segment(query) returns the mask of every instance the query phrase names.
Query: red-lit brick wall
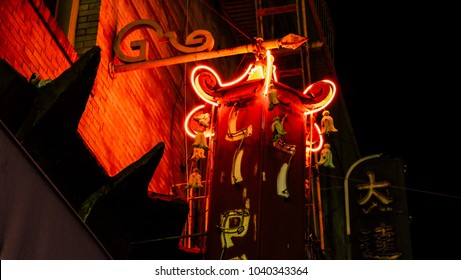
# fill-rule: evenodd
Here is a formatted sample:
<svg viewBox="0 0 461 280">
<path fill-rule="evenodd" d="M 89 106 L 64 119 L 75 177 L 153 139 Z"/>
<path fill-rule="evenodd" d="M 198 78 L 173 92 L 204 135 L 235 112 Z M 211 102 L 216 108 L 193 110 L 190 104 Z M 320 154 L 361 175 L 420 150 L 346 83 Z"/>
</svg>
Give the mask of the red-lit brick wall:
<svg viewBox="0 0 461 280">
<path fill-rule="evenodd" d="M 0 1 L 0 57 L 5 60 L 16 69 L 19 73 L 28 78 L 35 72 L 40 74 L 44 78 L 56 78 L 78 58 L 75 52 L 62 31 L 59 28 L 55 20 L 41 0 L 26 1 L 22 0 L 11 0 L 9 1 Z"/>
<path fill-rule="evenodd" d="M 195 64 L 191 63 L 118 73 L 113 78 L 109 71 L 111 63 L 120 63 L 115 57 L 112 44 L 117 33 L 128 24 L 139 19 L 150 19 L 160 24 L 164 32 L 176 31 L 179 42 L 194 30 L 204 29 L 214 33 L 217 49 L 233 46 L 226 37 L 219 37 L 223 32 L 219 31 L 219 18 L 201 1 L 188 5 L 186 1 L 152 1 L 148 4 L 145 0 L 122 1 L 101 0 L 98 30 L 96 44 L 101 47 L 101 59 L 93 91 L 80 122 L 78 130 L 89 149 L 105 169 L 109 175 L 113 176 L 146 153 L 159 142 L 165 142 L 165 152 L 149 187 L 151 191 L 168 194 L 171 185 L 186 182 L 185 168 L 190 156 L 193 139 L 186 137 L 183 128 L 184 115 L 200 102 L 189 86 L 188 75 Z M 0 1 L 0 56 L 27 78 L 35 71 L 45 78 L 56 78 L 78 58 L 75 51 L 63 34 L 41 0 Z M 149 59 L 155 59 L 182 55 L 168 43 L 159 43 L 153 30 L 143 30 L 135 32 L 124 40 L 122 48 L 129 55 L 128 45 L 131 40 L 146 39 L 149 43 Z M 231 71 L 220 71 L 225 76 L 235 72 L 238 61 L 229 59 L 199 62 L 213 66 L 231 69 Z M 85 5 L 95 1 L 81 1 L 81 5 Z"/>
</svg>

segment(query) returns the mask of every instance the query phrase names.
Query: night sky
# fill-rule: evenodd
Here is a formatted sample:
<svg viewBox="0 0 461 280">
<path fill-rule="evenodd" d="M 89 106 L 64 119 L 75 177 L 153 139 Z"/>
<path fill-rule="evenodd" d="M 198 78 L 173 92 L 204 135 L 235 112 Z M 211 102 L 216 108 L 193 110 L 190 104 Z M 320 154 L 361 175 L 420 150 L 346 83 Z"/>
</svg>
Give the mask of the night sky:
<svg viewBox="0 0 461 280">
<path fill-rule="evenodd" d="M 459 78 L 454 76 L 459 72 L 459 53 L 456 37 L 459 32 L 454 21 L 458 21 L 460 16 L 450 17 L 454 7 L 428 5 L 415 7 L 402 7 L 400 2 L 327 0 L 331 11 L 335 28 L 335 63 L 341 91 L 344 96 L 362 157 L 380 153 L 402 159 L 406 165 L 406 183 L 414 259 L 461 259 L 461 236 L 458 230 L 461 211 L 461 172 L 458 166 L 460 147 L 457 134 L 460 118 L 457 97 L 461 92 L 456 82 Z"/>
</svg>

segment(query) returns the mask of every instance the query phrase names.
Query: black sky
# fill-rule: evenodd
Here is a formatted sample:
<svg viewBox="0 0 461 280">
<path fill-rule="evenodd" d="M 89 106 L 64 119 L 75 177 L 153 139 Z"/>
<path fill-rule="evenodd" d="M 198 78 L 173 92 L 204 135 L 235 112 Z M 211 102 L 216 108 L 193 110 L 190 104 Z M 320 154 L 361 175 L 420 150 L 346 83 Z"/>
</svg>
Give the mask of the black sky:
<svg viewBox="0 0 461 280">
<path fill-rule="evenodd" d="M 456 76 L 460 71 L 457 37 L 460 16 L 451 16 L 456 8 L 434 4 L 422 4 L 418 1 L 418 6 L 411 6 L 407 3 L 392 1 L 359 1 L 327 0 L 332 15 L 335 28 L 335 64 L 341 91 L 344 97 L 362 156 L 380 153 L 402 159 L 406 164 L 406 182 L 414 259 L 461 259 L 461 238 L 458 230 L 461 211 L 461 173 L 458 162 L 460 147 L 457 134 L 460 117 L 457 97 L 460 93 Z"/>
</svg>

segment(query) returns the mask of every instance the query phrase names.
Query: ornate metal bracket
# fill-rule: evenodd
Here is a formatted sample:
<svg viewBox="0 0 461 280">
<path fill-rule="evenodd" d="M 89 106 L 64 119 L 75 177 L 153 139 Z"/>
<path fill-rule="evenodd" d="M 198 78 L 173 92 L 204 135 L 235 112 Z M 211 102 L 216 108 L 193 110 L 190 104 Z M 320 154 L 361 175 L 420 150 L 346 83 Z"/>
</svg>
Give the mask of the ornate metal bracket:
<svg viewBox="0 0 461 280">
<path fill-rule="evenodd" d="M 151 20 L 142 19 L 131 23 L 124 27 L 117 35 L 114 42 L 114 52 L 120 60 L 126 63 L 133 63 L 147 60 L 148 45 L 146 40 L 141 40 L 133 41 L 129 44 L 132 50 L 139 50 L 139 55 L 135 57 L 125 55 L 120 48 L 122 41 L 131 33 L 142 28 L 151 28 L 156 31 L 157 38 L 160 40 L 165 38 L 177 49 L 186 53 L 199 52 L 212 49 L 214 45 L 214 39 L 209 31 L 203 30 L 198 30 L 194 31 L 186 37 L 185 45 L 181 45 L 177 40 L 177 34 L 173 31 L 169 31 L 165 33 L 162 28 L 158 23 Z M 195 47 L 187 47 L 193 45 Z"/>
<path fill-rule="evenodd" d="M 214 46 L 214 39 L 211 33 L 205 30 L 197 30 L 188 35 L 185 41 L 185 45 L 180 44 L 177 39 L 177 34 L 173 31 L 164 32 L 162 28 L 158 23 L 151 20 L 143 19 L 132 22 L 123 28 L 122 28 L 115 38 L 113 48 L 116 55 L 122 62 L 127 63 L 127 65 L 114 65 L 112 62 L 109 66 L 109 70 L 112 75 L 118 72 L 148 68 L 144 63 L 153 62 L 151 67 L 162 66 L 180 63 L 180 61 L 166 61 L 154 60 L 148 61 L 148 44 L 146 40 L 141 40 L 131 41 L 130 44 L 131 49 L 138 51 L 138 56 L 130 56 L 125 54 L 121 49 L 121 44 L 126 37 L 135 31 L 144 28 L 148 28 L 153 29 L 156 33 L 157 40 L 164 40 L 168 41 L 178 50 L 185 53 L 190 53 L 206 51 L 210 51 Z M 129 67 L 123 67 L 129 65 Z"/>
<path fill-rule="evenodd" d="M 266 50 L 280 48 L 280 47 L 294 49 L 306 42 L 307 38 L 298 35 L 290 34 L 280 39 L 276 39 L 268 41 L 257 40 L 255 44 L 251 44 L 237 47 L 213 51 L 214 43 L 214 39 L 210 32 L 206 30 L 197 30 L 188 35 L 185 41 L 185 46 L 178 42 L 176 33 L 173 31 L 164 32 L 160 25 L 152 20 L 143 19 L 132 22 L 120 30 L 115 39 L 113 48 L 116 55 L 124 64 L 120 65 L 109 64 L 109 72 L 113 78 L 116 73 L 158 67 L 222 57 L 247 53 L 257 53 L 264 49 Z M 121 49 L 121 43 L 131 33 L 142 28 L 150 28 L 156 31 L 156 35 L 159 40 L 167 40 L 178 50 L 188 54 L 172 57 L 164 58 L 153 60 L 147 60 L 148 54 L 148 43 L 144 40 L 138 40 L 130 42 L 131 49 L 138 51 L 138 56 L 129 56 L 123 53 Z"/>
</svg>

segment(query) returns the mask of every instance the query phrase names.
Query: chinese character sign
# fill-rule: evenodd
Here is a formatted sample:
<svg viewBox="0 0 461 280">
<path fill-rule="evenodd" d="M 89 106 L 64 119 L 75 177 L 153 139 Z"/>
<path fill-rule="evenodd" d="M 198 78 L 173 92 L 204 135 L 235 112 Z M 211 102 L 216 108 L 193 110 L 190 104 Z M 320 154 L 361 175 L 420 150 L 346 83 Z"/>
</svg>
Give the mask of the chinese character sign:
<svg viewBox="0 0 461 280">
<path fill-rule="evenodd" d="M 360 163 L 349 176 L 349 198 L 350 232 L 352 259 L 381 259 L 385 260 L 400 259 L 411 259 L 411 246 L 409 230 L 409 220 L 407 208 L 406 193 L 404 175 L 404 164 L 400 159 L 376 158 Z"/>
</svg>

